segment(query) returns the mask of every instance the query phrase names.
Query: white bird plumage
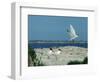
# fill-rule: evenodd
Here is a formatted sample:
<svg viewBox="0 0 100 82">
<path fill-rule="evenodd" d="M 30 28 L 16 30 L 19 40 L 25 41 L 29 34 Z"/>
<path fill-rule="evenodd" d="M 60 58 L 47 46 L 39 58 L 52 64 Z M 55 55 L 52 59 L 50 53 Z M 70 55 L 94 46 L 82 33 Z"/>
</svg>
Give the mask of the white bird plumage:
<svg viewBox="0 0 100 82">
<path fill-rule="evenodd" d="M 50 50 L 49 49 L 48 54 L 61 54 L 61 50 L 53 51 L 54 50 Z"/>
<path fill-rule="evenodd" d="M 51 50 L 49 50 L 48 54 L 53 54 L 55 53 Z"/>
<path fill-rule="evenodd" d="M 61 54 L 61 50 L 60 52 L 59 50 L 54 53 L 56 54 Z"/>
<path fill-rule="evenodd" d="M 70 24 L 70 28 L 68 32 L 69 34 L 70 40 L 72 40 L 78 37 L 78 36 L 75 31 L 74 27 Z"/>
</svg>

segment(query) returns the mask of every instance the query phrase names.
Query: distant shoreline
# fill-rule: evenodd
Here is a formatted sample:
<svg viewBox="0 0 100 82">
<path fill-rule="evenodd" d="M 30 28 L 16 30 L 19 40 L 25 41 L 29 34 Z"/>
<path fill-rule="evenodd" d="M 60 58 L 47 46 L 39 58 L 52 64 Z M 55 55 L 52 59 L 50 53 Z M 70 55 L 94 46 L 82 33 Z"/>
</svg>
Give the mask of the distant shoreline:
<svg viewBox="0 0 100 82">
<path fill-rule="evenodd" d="M 28 43 L 87 43 L 87 41 L 81 42 L 83 41 L 28 41 Z"/>
</svg>

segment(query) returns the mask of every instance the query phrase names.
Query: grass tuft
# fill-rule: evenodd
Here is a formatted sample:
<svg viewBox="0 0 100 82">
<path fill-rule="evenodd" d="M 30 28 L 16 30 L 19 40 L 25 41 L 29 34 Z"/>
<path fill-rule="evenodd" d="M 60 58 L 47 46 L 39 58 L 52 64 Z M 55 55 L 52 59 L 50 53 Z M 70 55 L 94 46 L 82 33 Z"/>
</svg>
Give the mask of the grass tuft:
<svg viewBox="0 0 100 82">
<path fill-rule="evenodd" d="M 71 61 L 67 64 L 69 65 L 73 65 L 80 64 L 88 64 L 88 58 L 86 56 L 83 61 L 79 61 L 75 60 L 76 61 Z"/>
</svg>

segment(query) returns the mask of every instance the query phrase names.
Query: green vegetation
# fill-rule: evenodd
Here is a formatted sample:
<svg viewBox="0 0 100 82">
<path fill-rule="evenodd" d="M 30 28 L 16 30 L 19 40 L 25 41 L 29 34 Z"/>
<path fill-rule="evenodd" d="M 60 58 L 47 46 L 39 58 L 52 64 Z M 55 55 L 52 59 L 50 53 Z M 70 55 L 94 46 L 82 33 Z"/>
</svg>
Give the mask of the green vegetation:
<svg viewBox="0 0 100 82">
<path fill-rule="evenodd" d="M 88 59 L 89 58 L 85 57 L 82 63 L 84 64 L 88 64 Z"/>
<path fill-rule="evenodd" d="M 28 48 L 28 66 L 43 66 L 45 65 L 41 62 L 39 62 L 41 61 L 36 58 L 36 54 L 34 50 L 35 49 L 33 49 L 29 47 Z"/>
<path fill-rule="evenodd" d="M 70 61 L 68 64 L 68 65 L 72 65 L 81 64 L 88 64 L 88 58 L 86 56 L 83 61 L 76 61 L 78 60 L 74 61 Z"/>
</svg>

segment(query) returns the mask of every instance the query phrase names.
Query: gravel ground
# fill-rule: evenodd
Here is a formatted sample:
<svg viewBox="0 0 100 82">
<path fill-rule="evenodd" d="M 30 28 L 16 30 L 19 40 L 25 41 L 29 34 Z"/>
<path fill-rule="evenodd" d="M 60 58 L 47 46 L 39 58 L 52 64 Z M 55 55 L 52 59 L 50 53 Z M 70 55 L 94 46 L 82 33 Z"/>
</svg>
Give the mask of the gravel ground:
<svg viewBox="0 0 100 82">
<path fill-rule="evenodd" d="M 67 65 L 68 63 L 68 62 L 77 60 L 78 61 L 83 61 L 84 58 L 87 57 L 87 52 L 88 52 L 87 48 L 78 47 L 70 46 L 66 46 L 68 47 L 64 47 L 52 48 L 52 52 L 50 49 L 51 48 L 43 48 L 41 49 L 37 48 L 39 49 L 34 49 L 36 53 L 36 58 L 45 65 L 49 66 L 50 65 Z M 60 53 L 59 51 L 60 48 Z"/>
</svg>

